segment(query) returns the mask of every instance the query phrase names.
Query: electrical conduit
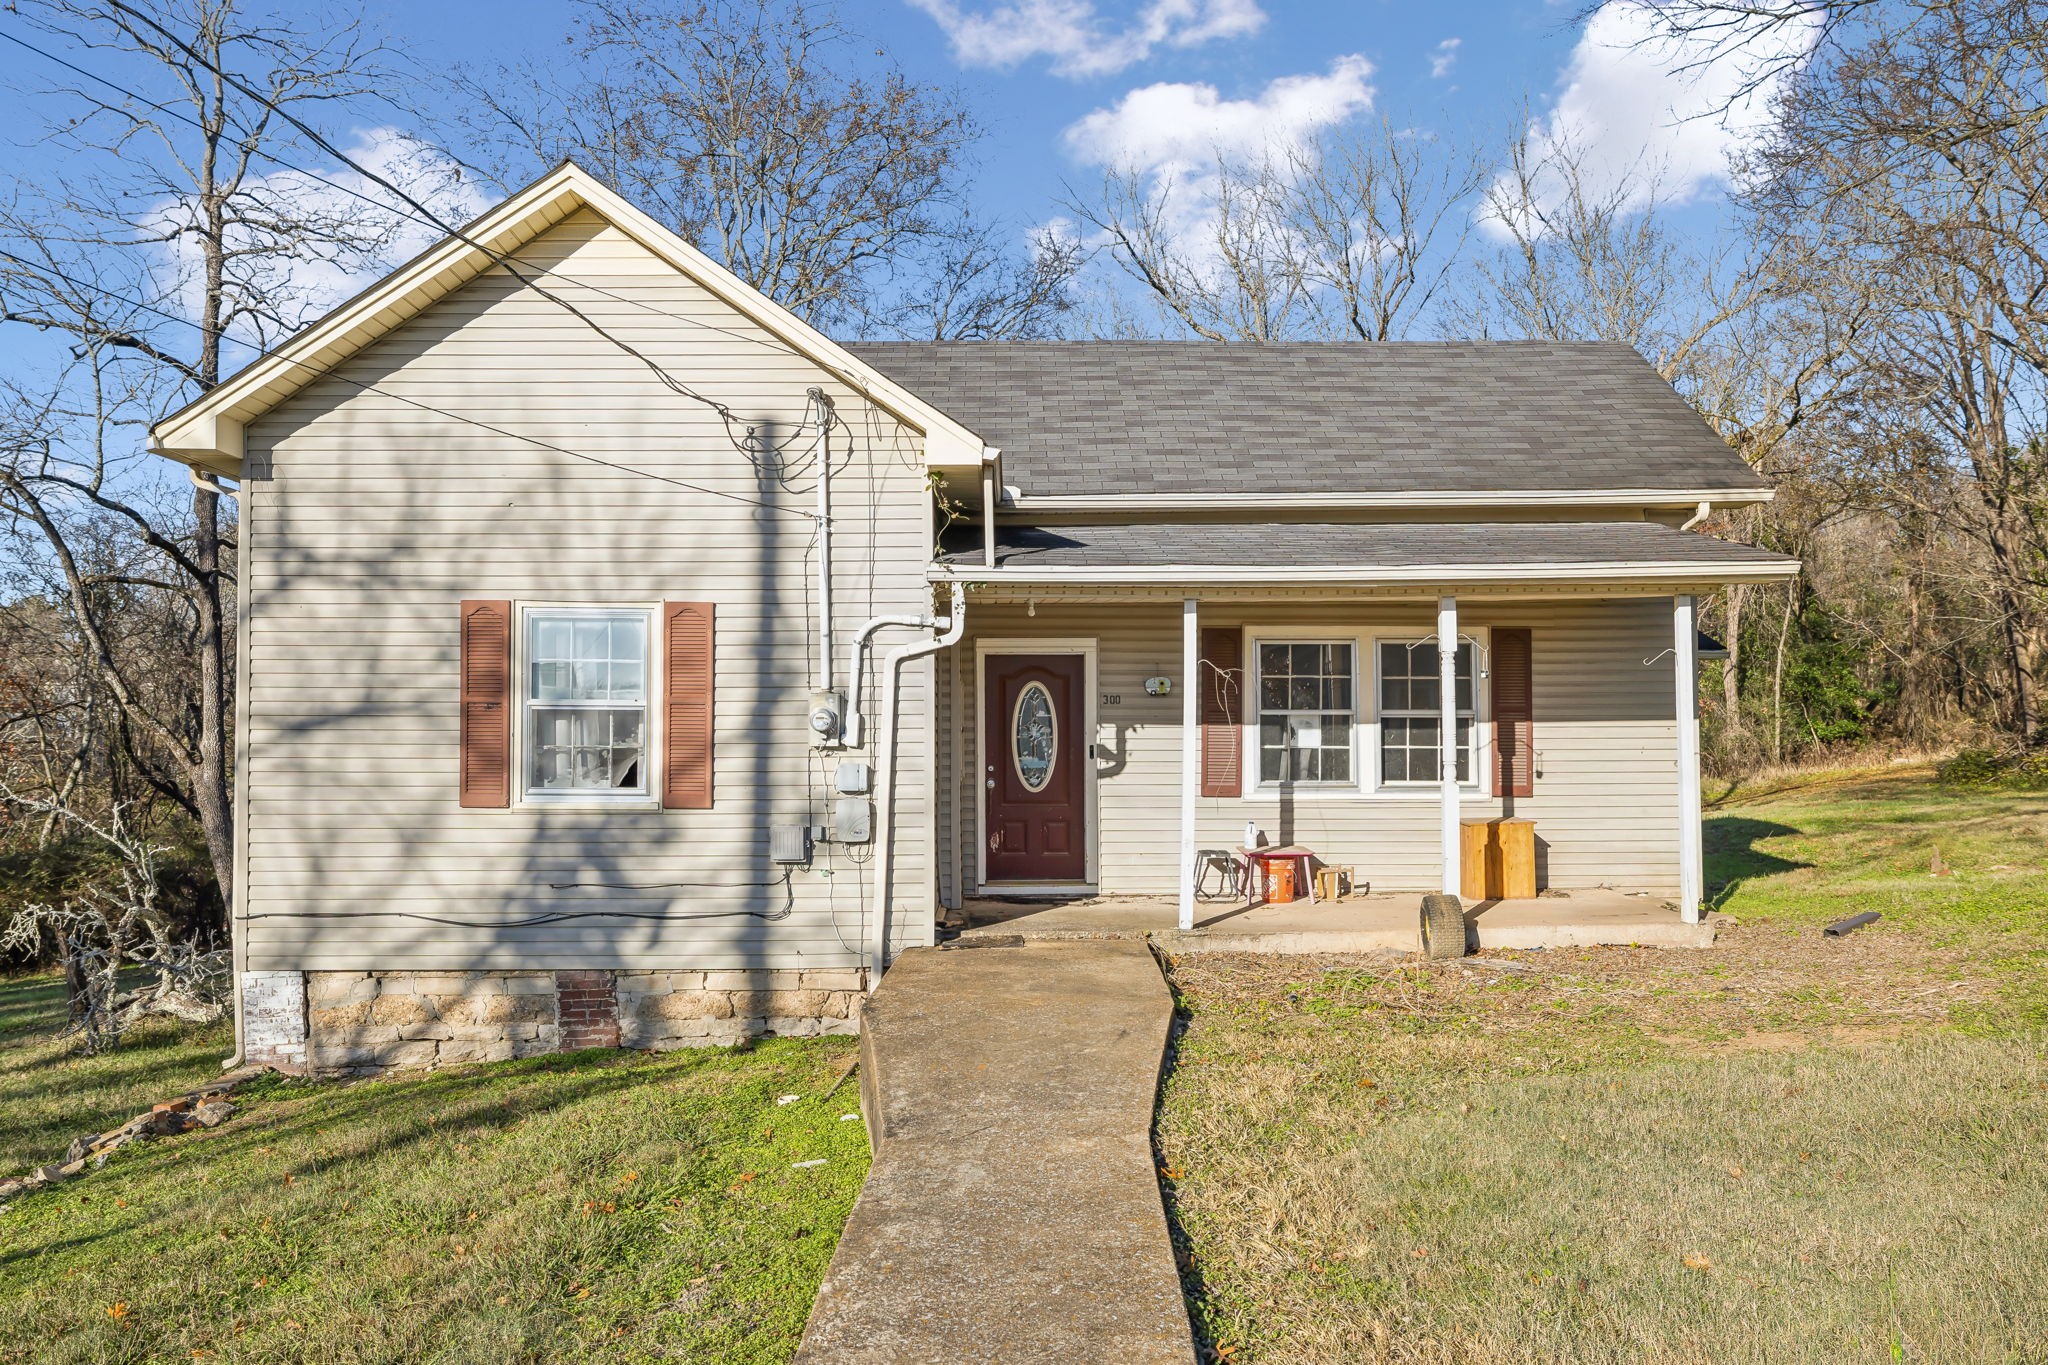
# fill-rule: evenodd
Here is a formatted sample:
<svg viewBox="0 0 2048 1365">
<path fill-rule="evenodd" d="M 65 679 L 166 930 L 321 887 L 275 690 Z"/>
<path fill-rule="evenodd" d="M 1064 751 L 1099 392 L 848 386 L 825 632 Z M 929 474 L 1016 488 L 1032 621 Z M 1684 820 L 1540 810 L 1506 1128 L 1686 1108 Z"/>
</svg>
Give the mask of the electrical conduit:
<svg viewBox="0 0 2048 1365">
<path fill-rule="evenodd" d="M 876 873 L 876 911 L 870 925 L 868 989 L 875 989 L 887 964 L 888 918 L 890 910 L 894 819 L 893 799 L 895 774 L 894 753 L 900 670 L 904 662 L 935 653 L 958 642 L 965 630 L 965 602 L 963 585 L 955 583 L 952 587 L 949 614 L 931 623 L 942 633 L 932 639 L 899 646 L 884 658 L 882 684 L 884 695 L 876 757 L 879 824 L 874 862 Z"/>
</svg>

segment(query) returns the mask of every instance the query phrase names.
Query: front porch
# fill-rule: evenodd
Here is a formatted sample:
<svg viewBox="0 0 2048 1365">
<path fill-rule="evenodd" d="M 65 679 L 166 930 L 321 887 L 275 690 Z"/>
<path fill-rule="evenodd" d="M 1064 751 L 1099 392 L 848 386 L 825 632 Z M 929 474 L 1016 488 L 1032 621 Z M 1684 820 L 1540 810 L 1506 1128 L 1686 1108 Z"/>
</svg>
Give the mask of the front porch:
<svg viewBox="0 0 2048 1365">
<path fill-rule="evenodd" d="M 1179 928 L 1179 898 L 1171 895 L 1112 895 L 1063 900 L 984 897 L 966 899 L 958 915 L 960 939 L 971 941 L 1018 935 L 1030 939 L 1146 937 L 1168 952 L 1252 952 L 1294 954 L 1385 951 L 1419 953 L 1419 893 L 1382 892 L 1353 895 L 1337 901 L 1261 903 L 1249 909 L 1234 900 L 1197 902 L 1192 929 Z M 1686 923 L 1672 897 L 1600 888 L 1553 892 L 1531 899 L 1477 901 L 1467 907 L 1468 946 L 1480 949 L 1538 949 L 1605 945 L 1690 948 L 1711 947 L 1715 931 L 1711 922 Z"/>
</svg>

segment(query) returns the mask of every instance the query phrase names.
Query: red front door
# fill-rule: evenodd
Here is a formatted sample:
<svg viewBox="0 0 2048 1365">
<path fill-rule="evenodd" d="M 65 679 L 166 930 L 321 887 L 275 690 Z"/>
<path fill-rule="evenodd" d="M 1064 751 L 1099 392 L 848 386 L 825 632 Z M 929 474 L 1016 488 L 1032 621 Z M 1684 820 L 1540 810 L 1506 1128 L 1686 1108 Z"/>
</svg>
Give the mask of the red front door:
<svg viewBox="0 0 2048 1365">
<path fill-rule="evenodd" d="M 986 806 L 986 881 L 993 882 L 1083 881 L 1087 874 L 1084 660 L 1080 655 L 991 655 L 986 658 L 983 783 Z"/>
</svg>

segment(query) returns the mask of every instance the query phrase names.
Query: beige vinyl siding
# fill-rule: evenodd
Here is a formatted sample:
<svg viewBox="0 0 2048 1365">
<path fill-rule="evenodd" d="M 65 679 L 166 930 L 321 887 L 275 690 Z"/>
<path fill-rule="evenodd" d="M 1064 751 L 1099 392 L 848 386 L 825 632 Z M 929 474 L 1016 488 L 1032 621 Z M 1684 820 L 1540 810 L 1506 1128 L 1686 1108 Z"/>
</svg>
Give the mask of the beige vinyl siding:
<svg viewBox="0 0 2048 1365">
<path fill-rule="evenodd" d="M 810 511 L 815 469 L 796 467 L 787 492 L 748 464 L 711 410 L 667 389 L 645 366 L 518 282 L 497 274 L 468 284 L 250 427 L 246 506 L 256 545 L 248 575 L 245 812 L 250 969 L 831 967 L 858 964 L 874 896 L 871 847 L 820 846 L 813 868 L 796 870 L 788 918 L 590 919 L 512 929 L 370 915 L 389 910 L 470 922 L 565 911 L 774 914 L 785 902 L 767 853 L 770 825 L 828 821 L 833 767 L 809 746 L 805 721 L 818 649 L 811 520 L 712 496 L 719 493 Z M 678 598 L 716 603 L 715 808 L 691 811 L 541 807 L 464 811 L 457 806 L 457 605 L 463 597 L 539 604 L 650 606 Z M 846 647 L 865 618 L 928 609 L 929 511 L 913 433 L 592 215 L 579 214 L 518 253 L 550 289 L 778 442 L 802 422 L 807 386 L 823 385 L 855 438 L 837 433 L 833 481 L 835 616 L 842 688 Z M 895 942 L 931 939 L 930 662 L 905 668 L 898 745 Z M 411 407 L 405 398 L 704 489 L 704 493 L 594 465 Z M 810 458 L 807 435 L 783 457 L 799 467 Z M 630 882 L 636 889 L 561 888 L 560 883 Z"/>
<path fill-rule="evenodd" d="M 1674 893 L 1678 884 L 1676 740 L 1670 655 L 1670 598 L 1474 601 L 1461 605 L 1461 631 L 1490 626 L 1528 626 L 1532 633 L 1537 777 L 1534 796 L 1511 801 L 1514 814 L 1535 820 L 1545 884 L 1561 888 L 1600 886 Z M 1092 637 L 1098 641 L 1097 726 L 1099 889 L 1103 894 L 1164 894 L 1176 890 L 1181 776 L 1181 605 L 1178 600 L 1105 605 L 1038 604 L 1034 617 L 1021 606 L 994 604 L 974 608 L 962 658 L 971 672 L 973 637 Z M 1304 843 L 1328 861 L 1352 865 L 1377 890 L 1429 890 L 1438 884 L 1439 809 L 1433 786 L 1400 795 L 1300 792 L 1287 797 L 1252 790 L 1256 769 L 1248 766 L 1245 797 L 1198 802 L 1198 846 L 1234 847 L 1250 818 L 1272 842 Z M 1419 637 L 1434 633 L 1433 604 L 1211 604 L 1202 610 L 1203 626 L 1255 626 L 1255 634 L 1305 637 L 1386 629 Z M 951 785 L 968 816 L 955 870 L 965 886 L 976 885 L 973 685 L 968 678 L 958 730 L 970 768 Z M 1503 813 L 1501 798 L 1467 796 L 1462 809 L 1468 819 Z M 1142 682 L 1153 675 L 1172 678 L 1175 691 L 1162 699 L 1145 695 Z M 1360 656 L 1358 684 L 1362 693 L 1373 684 L 1372 659 Z"/>
</svg>

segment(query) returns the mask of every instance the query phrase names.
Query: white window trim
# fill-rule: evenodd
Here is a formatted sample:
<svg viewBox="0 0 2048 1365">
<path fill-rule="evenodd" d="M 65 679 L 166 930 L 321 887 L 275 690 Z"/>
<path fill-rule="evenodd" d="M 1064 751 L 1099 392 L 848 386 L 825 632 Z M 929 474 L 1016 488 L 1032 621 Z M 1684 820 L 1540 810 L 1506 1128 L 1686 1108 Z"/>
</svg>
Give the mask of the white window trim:
<svg viewBox="0 0 2048 1365">
<path fill-rule="evenodd" d="M 1442 788 L 1439 779 L 1388 779 L 1382 771 L 1384 748 L 1381 731 L 1381 647 L 1387 645 L 1414 646 L 1434 641 L 1434 632 L 1407 635 L 1384 633 L 1372 637 L 1372 776 L 1374 788 L 1390 794 L 1413 790 L 1436 794 Z M 1483 786 L 1484 759 L 1490 750 L 1490 735 L 1484 719 L 1487 713 L 1483 695 L 1490 690 L 1489 643 L 1478 631 L 1459 629 L 1460 643 L 1474 642 L 1474 664 L 1470 780 L 1458 783 L 1461 793 L 1479 794 Z M 1440 712 L 1403 711 L 1398 714 L 1405 718 L 1440 718 Z"/>
<path fill-rule="evenodd" d="M 1359 747 L 1362 718 L 1359 637 L 1350 633 L 1317 633 L 1306 629 L 1292 632 L 1248 635 L 1245 658 L 1248 662 L 1240 723 L 1244 727 L 1247 753 L 1245 772 L 1251 776 L 1250 789 L 1263 797 L 1278 797 L 1284 793 L 1317 794 L 1353 794 L 1360 791 L 1364 772 Z M 1267 646 L 1343 646 L 1352 652 L 1351 685 L 1353 696 L 1350 739 L 1352 776 L 1345 780 L 1270 782 L 1261 779 L 1261 736 L 1265 711 L 1260 701 L 1263 683 L 1259 651 Z M 1291 708 L 1281 708 L 1284 714 L 1293 714 Z"/>
<path fill-rule="evenodd" d="M 660 671 L 664 653 L 658 636 L 663 624 L 659 603 L 516 602 L 516 627 L 514 643 L 515 733 L 514 806 L 552 810 L 661 811 L 660 757 L 663 751 L 661 728 L 665 682 Z M 609 615 L 640 613 L 646 617 L 646 716 L 642 779 L 646 791 L 625 793 L 600 792 L 592 788 L 557 792 L 530 787 L 532 747 L 529 651 L 529 619 L 535 613 Z"/>
<path fill-rule="evenodd" d="M 1242 656 L 1245 660 L 1246 684 L 1240 718 L 1242 772 L 1247 775 L 1239 801 L 1251 804 L 1275 804 L 1284 799 L 1307 802 L 1433 802 L 1439 799 L 1439 783 L 1384 782 L 1381 771 L 1378 645 L 1383 642 L 1412 644 L 1434 638 L 1429 625 L 1419 622 L 1409 625 L 1372 626 L 1347 630 L 1318 630 L 1311 625 L 1242 628 Z M 1262 643 L 1353 643 L 1355 672 L 1353 734 L 1355 781 L 1347 783 L 1295 783 L 1287 787 L 1259 784 L 1257 648 Z M 1478 676 L 1475 680 L 1474 780 L 1459 786 L 1463 799 L 1491 800 L 1492 790 L 1487 778 L 1494 744 L 1490 676 L 1491 642 L 1489 626 L 1461 626 L 1460 636 L 1478 642 Z M 1368 661 L 1362 670 L 1355 662 Z"/>
</svg>

